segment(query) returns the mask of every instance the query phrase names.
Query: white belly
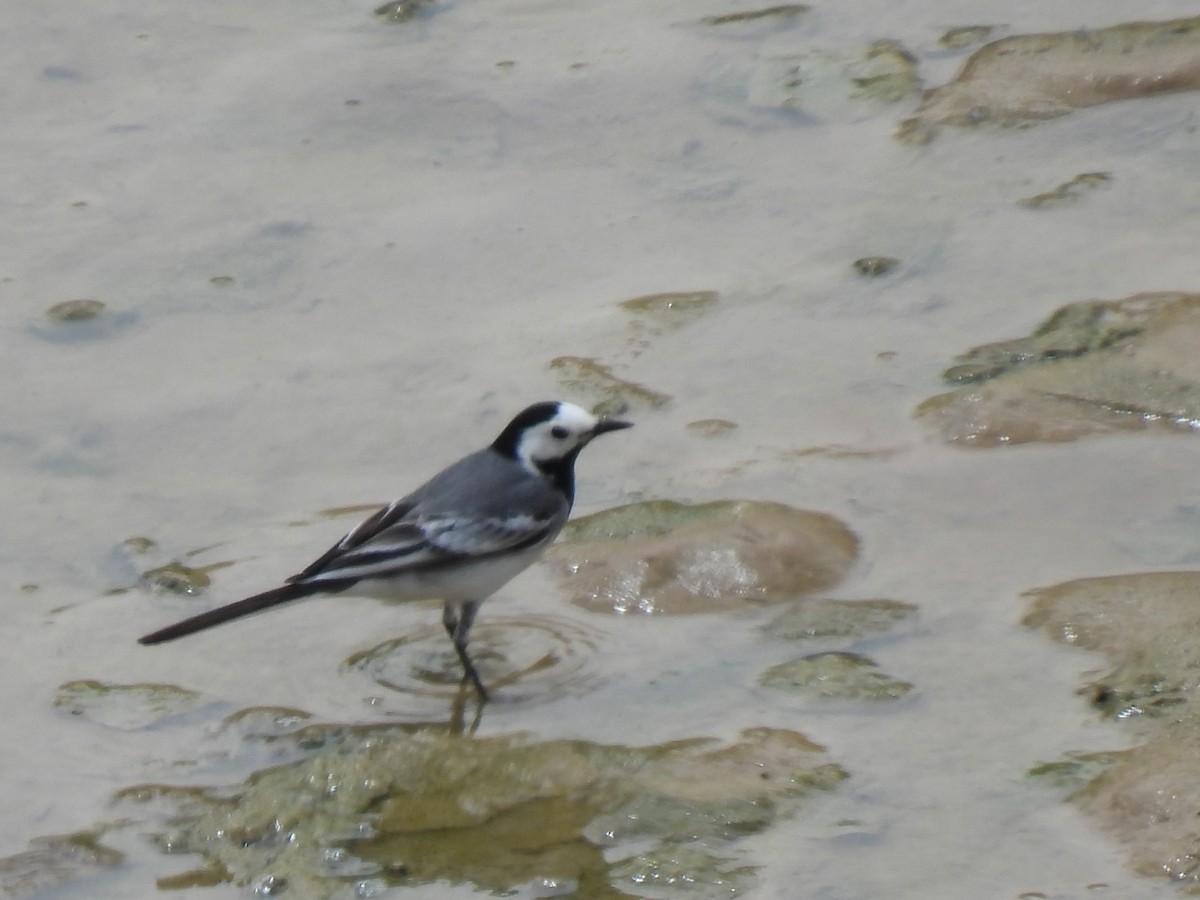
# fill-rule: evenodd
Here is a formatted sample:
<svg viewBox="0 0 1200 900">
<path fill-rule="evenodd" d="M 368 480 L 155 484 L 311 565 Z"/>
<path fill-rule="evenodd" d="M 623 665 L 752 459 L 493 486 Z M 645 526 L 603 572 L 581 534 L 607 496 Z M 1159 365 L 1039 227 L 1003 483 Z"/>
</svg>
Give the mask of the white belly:
<svg viewBox="0 0 1200 900">
<path fill-rule="evenodd" d="M 435 599 L 451 602 L 480 601 L 488 597 L 538 559 L 546 546 L 542 545 L 530 548 L 518 554 L 506 555 L 471 563 L 464 563 L 458 567 L 427 571 L 409 572 L 386 578 L 364 578 L 345 592 L 348 594 L 361 595 L 393 602 L 406 602 Z"/>
</svg>

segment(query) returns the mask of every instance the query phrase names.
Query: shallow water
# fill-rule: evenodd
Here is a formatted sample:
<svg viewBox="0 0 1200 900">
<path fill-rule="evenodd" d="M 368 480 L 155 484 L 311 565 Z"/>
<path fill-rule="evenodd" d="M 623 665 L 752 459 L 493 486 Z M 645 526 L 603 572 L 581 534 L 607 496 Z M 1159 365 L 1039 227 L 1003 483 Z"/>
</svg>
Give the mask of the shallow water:
<svg viewBox="0 0 1200 900">
<path fill-rule="evenodd" d="M 772 500 L 836 515 L 861 537 L 861 560 L 833 596 L 914 602 L 919 615 L 875 639 L 805 643 L 805 648 L 861 651 L 915 690 L 889 706 L 799 698 L 756 686 L 761 671 L 798 656 L 796 645 L 759 632 L 774 611 L 681 618 L 606 617 L 569 607 L 544 569 L 524 575 L 483 608 L 479 629 L 558 621 L 576 655 L 557 677 L 523 679 L 485 710 L 478 732 L 646 744 L 764 725 L 803 731 L 852 775 L 838 790 L 740 848 L 761 869 L 754 897 L 814 897 L 1155 897 L 1171 888 L 1127 873 L 1119 849 L 1024 772 L 1065 752 L 1122 746 L 1072 690 L 1094 660 L 1020 628 L 1021 591 L 1072 577 L 1196 565 L 1195 438 L 1153 435 L 975 452 L 940 446 L 909 417 L 956 352 L 1023 333 L 1062 303 L 1154 289 L 1195 290 L 1195 205 L 1180 180 L 1196 161 L 1195 98 L 1185 94 L 1101 106 L 1026 130 L 948 132 L 920 151 L 890 137 L 909 105 L 822 101 L 821 113 L 767 106 L 753 87 L 791 53 L 854 50 L 881 36 L 904 42 L 930 86 L 950 77 L 963 57 L 936 46 L 946 28 L 994 22 L 994 3 L 820 3 L 796 19 L 706 27 L 699 19 L 732 9 L 719 3 L 441 3 L 404 26 L 375 21 L 369 3 L 212 3 L 133 9 L 115 0 L 83 0 L 68 7 L 10 4 L 0 15 L 11 124 L 0 133 L 0 325 L 8 337 L 0 361 L 0 461 L 8 513 L 0 522 L 0 560 L 8 590 L 0 667 L 1 857 L 26 852 L 30 840 L 111 822 L 113 792 L 141 781 L 233 785 L 264 761 L 219 734 L 225 716 L 251 706 L 293 707 L 330 722 L 449 717 L 449 706 L 392 689 L 344 660 L 385 642 L 437 628 L 437 612 L 352 598 L 312 602 L 164 648 L 139 648 L 135 637 L 186 613 L 260 589 L 296 570 L 346 530 L 319 510 L 388 500 L 487 439 L 524 403 L 563 393 L 548 361 L 564 354 L 592 358 L 672 399 L 662 410 L 632 409 L 638 428 L 598 443 L 579 463 L 579 514 L 639 498 Z M 60 684 L 80 680 L 181 685 L 200 699 L 150 725 L 120 715 L 100 722 L 53 705 Z M 161 855 L 135 827 L 112 835 L 127 863 L 63 890 L 62 896 L 137 897 L 193 863 Z M 132 535 L 155 539 L 162 562 L 228 563 L 198 599 L 133 588 L 142 564 L 121 546 Z M 1131 15 L 1126 3 L 1007 5 L 1008 34 L 1107 25 Z M 620 301 L 658 291 L 718 291 L 712 310 L 675 330 L 636 329 Z M 1017 201 L 1090 171 L 1111 171 L 1113 181 L 1068 207 L 1031 211 Z M 96 322 L 55 325 L 43 313 L 56 302 L 85 297 L 108 305 Z M 902 260 L 896 271 L 868 281 L 851 262 L 880 254 Z M 470 888 L 391 889 L 404 898 L 472 896 Z M 685 426 L 715 417 L 739 427 L 708 439 Z M 1185 15 L 1179 2 L 1148 2 L 1139 19 Z M 175 896 L 243 897 L 247 889 L 222 885 Z"/>
</svg>

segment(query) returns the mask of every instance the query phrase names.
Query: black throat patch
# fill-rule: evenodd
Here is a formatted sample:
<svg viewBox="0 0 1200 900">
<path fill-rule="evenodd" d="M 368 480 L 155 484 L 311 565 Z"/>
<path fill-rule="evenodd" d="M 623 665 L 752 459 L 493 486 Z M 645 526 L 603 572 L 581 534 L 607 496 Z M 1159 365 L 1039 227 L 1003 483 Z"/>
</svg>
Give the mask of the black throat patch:
<svg viewBox="0 0 1200 900">
<path fill-rule="evenodd" d="M 574 472 L 574 464 L 583 446 L 578 446 L 565 456 L 549 461 L 533 460 L 534 464 L 541 473 L 565 495 L 569 507 L 573 506 L 575 489 Z"/>
</svg>

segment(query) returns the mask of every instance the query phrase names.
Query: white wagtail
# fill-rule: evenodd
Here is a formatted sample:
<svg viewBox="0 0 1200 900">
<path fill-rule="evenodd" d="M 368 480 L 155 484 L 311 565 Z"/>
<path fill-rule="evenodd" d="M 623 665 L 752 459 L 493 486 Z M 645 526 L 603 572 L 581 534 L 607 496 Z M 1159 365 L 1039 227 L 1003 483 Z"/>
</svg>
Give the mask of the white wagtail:
<svg viewBox="0 0 1200 900">
<path fill-rule="evenodd" d="M 466 674 L 484 701 L 488 695 L 467 652 L 469 632 L 481 602 L 534 562 L 559 533 L 568 518 L 574 499 L 574 463 L 580 451 L 598 434 L 630 427 L 630 422 L 597 418 L 576 404 L 546 401 L 528 407 L 513 419 L 490 446 L 464 457 L 406 496 L 378 510 L 297 575 L 282 586 L 200 614 L 139 638 L 142 644 L 160 644 L 280 604 L 317 594 L 353 591 L 395 601 L 442 599 L 444 624 Z"/>
</svg>

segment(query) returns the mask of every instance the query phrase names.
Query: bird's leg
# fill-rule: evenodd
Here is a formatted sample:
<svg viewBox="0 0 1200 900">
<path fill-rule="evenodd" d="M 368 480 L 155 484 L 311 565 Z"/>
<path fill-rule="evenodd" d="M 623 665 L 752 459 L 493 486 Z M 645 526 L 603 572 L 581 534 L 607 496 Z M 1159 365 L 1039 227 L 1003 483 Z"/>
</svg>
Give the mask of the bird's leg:
<svg viewBox="0 0 1200 900">
<path fill-rule="evenodd" d="M 453 641 L 458 624 L 457 608 L 453 603 L 445 602 L 443 608 L 443 624 L 449 636 Z"/>
<path fill-rule="evenodd" d="M 465 680 L 470 680 L 482 701 L 486 702 L 488 698 L 487 692 L 467 651 L 469 633 L 480 605 L 479 601 L 465 601 L 457 609 L 453 604 L 445 603 L 443 609 L 443 624 L 452 641 L 465 673 Z"/>
</svg>

